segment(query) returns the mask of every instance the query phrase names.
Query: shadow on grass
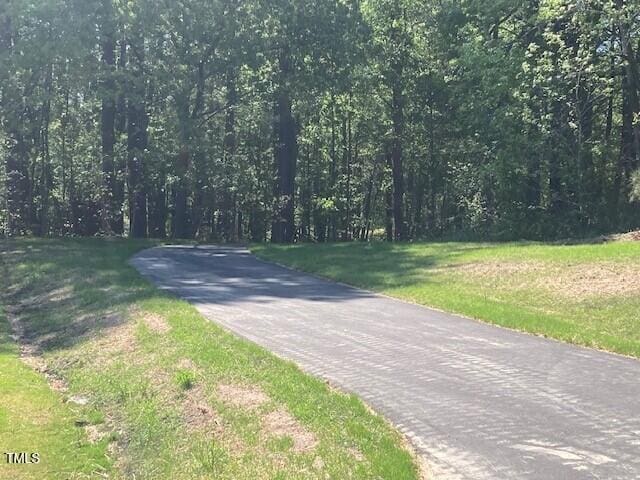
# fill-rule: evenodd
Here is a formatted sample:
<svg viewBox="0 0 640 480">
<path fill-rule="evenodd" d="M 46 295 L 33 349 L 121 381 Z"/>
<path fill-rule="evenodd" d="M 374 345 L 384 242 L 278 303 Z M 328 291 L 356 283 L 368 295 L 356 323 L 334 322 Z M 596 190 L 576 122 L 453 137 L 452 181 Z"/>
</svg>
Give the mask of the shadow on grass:
<svg viewBox="0 0 640 480">
<path fill-rule="evenodd" d="M 127 259 L 137 251 L 154 244 L 147 241 L 136 242 L 111 239 L 62 239 L 58 240 L 18 239 L 2 241 L 0 265 L 3 274 L 4 294 L 3 302 L 10 307 L 10 312 L 17 317 L 23 329 L 23 341 L 34 345 L 45 352 L 69 347 L 85 340 L 101 330 L 115 327 L 124 320 L 123 311 L 132 303 L 160 295 L 149 283 L 140 278 L 133 268 L 126 266 Z"/>
<path fill-rule="evenodd" d="M 282 260 L 293 267 L 325 276 L 353 285 L 364 287 L 377 291 L 426 284 L 437 281 L 430 273 L 430 269 L 441 268 L 455 263 L 458 257 L 477 251 L 500 247 L 495 244 L 448 243 L 444 244 L 392 244 L 379 242 L 368 244 L 351 243 L 314 245 L 255 247 L 256 253 L 264 259 L 278 262 Z"/>
</svg>

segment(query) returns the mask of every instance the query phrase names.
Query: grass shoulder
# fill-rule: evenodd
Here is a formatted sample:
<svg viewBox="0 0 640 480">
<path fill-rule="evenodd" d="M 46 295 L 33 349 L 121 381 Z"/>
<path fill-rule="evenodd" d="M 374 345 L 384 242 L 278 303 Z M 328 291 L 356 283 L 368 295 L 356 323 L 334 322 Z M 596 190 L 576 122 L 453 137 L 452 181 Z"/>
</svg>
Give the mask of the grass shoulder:
<svg viewBox="0 0 640 480">
<path fill-rule="evenodd" d="M 20 350 L 12 337 L 6 313 L 0 306 L 0 456 L 0 478 L 9 480 L 55 478 L 66 478 L 108 472 L 112 464 L 106 456 L 106 442 L 91 443 L 76 422 L 85 415 L 81 408 L 65 402 L 65 396 L 51 389 L 44 377 L 20 359 Z M 24 458 L 17 457 L 24 454 Z"/>
</svg>

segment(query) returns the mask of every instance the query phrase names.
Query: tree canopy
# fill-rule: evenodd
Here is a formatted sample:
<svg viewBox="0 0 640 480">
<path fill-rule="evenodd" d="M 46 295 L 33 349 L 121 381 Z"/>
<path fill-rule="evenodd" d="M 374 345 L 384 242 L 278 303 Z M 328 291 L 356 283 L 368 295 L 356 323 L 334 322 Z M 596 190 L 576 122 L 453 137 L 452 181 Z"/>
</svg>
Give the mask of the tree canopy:
<svg viewBox="0 0 640 480">
<path fill-rule="evenodd" d="M 103 0 L 3 0 L 0 7 L 0 230 L 6 235 L 120 235 L 201 239 L 209 241 L 314 241 L 445 238 L 548 239 L 639 228 L 640 224 L 640 5 L 636 0 Z"/>
</svg>

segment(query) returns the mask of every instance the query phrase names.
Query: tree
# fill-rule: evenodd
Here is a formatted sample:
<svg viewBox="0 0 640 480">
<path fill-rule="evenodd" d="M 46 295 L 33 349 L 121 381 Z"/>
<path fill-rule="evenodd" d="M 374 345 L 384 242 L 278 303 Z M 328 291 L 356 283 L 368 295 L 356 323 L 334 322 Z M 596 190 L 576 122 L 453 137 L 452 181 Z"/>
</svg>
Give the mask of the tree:
<svg viewBox="0 0 640 480">
<path fill-rule="evenodd" d="M 294 0 L 158 0 L 9 0 L 0 4 L 0 227 L 5 234 L 66 235 L 106 234 L 182 238 L 233 242 L 243 238 L 274 242 L 444 238 L 541 239 L 590 235 L 639 227 L 636 172 L 640 169 L 640 19 L 636 3 L 628 0 L 536 1 Z"/>
</svg>

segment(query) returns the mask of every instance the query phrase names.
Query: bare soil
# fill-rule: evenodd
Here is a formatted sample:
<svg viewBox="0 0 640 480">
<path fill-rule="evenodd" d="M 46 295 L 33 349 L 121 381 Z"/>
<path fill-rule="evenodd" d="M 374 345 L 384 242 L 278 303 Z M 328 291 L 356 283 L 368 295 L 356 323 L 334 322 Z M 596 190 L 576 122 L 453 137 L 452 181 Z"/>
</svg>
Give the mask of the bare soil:
<svg viewBox="0 0 640 480">
<path fill-rule="evenodd" d="M 263 430 L 268 434 L 277 437 L 290 437 L 293 442 L 293 451 L 300 453 L 312 451 L 317 446 L 318 441 L 315 435 L 299 423 L 288 411 L 283 408 L 279 408 L 263 417 Z"/>
<path fill-rule="evenodd" d="M 222 419 L 209 403 L 207 398 L 204 392 L 200 386 L 196 386 L 186 392 L 182 405 L 184 422 L 189 430 L 221 435 L 224 431 Z"/>
<path fill-rule="evenodd" d="M 229 384 L 220 384 L 217 388 L 216 393 L 220 400 L 235 407 L 250 410 L 254 410 L 260 407 L 270 401 L 269 396 L 262 391 L 258 386 L 249 386 Z"/>
<path fill-rule="evenodd" d="M 156 333 L 160 334 L 164 334 L 168 333 L 171 329 L 170 325 L 167 322 L 163 317 L 159 315 L 154 313 L 144 312 L 141 317 L 143 321 L 147 326 L 151 330 Z"/>
</svg>

